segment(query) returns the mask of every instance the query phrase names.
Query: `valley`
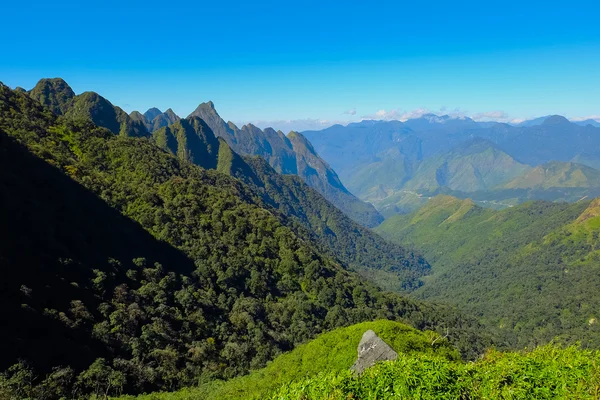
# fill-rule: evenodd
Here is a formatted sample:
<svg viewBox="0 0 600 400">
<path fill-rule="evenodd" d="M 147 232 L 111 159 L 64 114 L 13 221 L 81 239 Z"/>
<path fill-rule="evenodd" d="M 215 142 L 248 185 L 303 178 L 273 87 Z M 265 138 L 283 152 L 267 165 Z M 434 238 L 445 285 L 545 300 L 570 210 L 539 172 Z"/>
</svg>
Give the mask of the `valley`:
<svg viewBox="0 0 600 400">
<path fill-rule="evenodd" d="M 485 378 L 499 368 L 513 368 L 518 378 L 522 364 L 536 359 L 541 371 L 563 371 L 555 359 L 578 363 L 577 374 L 597 374 L 597 370 L 581 360 L 597 358 L 600 298 L 597 293 L 600 219 L 600 173 L 589 165 L 568 161 L 522 161 L 509 153 L 512 127 L 499 139 L 491 133 L 500 128 L 442 117 L 400 122 L 365 121 L 315 132 L 282 132 L 247 124 L 241 128 L 220 118 L 212 102 L 202 103 L 186 118 L 154 108 L 128 114 L 94 91 L 76 94 L 63 79 L 42 79 L 30 92 L 0 85 L 0 208 L 4 241 L 0 243 L 2 286 L 0 394 L 6 398 L 73 399 L 85 398 L 164 399 L 319 398 L 337 393 L 378 393 L 376 387 L 394 385 L 383 376 L 397 376 L 409 365 L 423 380 L 404 383 L 393 390 L 404 395 L 419 390 L 438 396 L 428 366 L 443 370 L 443 390 L 466 391 L 479 398 L 500 393 L 504 386 Z M 375 365 L 369 378 L 349 375 L 359 337 L 370 328 L 398 353 L 398 360 Z M 576 388 L 570 379 L 562 387 L 589 394 L 591 382 Z M 517 378 L 509 387 L 529 393 L 534 389 Z M 552 117 L 546 135 L 556 127 L 577 125 Z M 469 380 L 462 389 L 452 386 L 450 375 Z M 330 134 L 346 135 L 334 147 Z M 582 158 L 570 152 L 564 158 Z"/>
</svg>

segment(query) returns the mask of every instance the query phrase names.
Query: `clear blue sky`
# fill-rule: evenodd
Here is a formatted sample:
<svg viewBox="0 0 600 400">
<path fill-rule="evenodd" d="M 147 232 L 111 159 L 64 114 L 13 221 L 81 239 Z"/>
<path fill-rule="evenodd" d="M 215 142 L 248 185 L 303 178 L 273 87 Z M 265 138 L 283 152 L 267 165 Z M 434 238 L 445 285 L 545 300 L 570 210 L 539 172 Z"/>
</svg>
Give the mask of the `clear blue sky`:
<svg viewBox="0 0 600 400">
<path fill-rule="evenodd" d="M 0 80 L 9 86 L 31 88 L 40 77 L 64 77 L 77 93 L 93 89 L 128 111 L 171 107 L 184 117 L 201 101 L 213 100 L 223 118 L 238 122 L 306 119 L 347 120 L 376 115 L 396 116 L 415 109 L 461 111 L 471 115 L 502 111 L 506 118 L 530 117 L 557 113 L 572 117 L 600 115 L 600 5 L 593 1 L 546 2 L 510 1 L 484 2 L 424 2 L 229 1 L 163 2 L 113 1 L 75 2 L 27 1 L 6 1 L 2 6 Z"/>
</svg>

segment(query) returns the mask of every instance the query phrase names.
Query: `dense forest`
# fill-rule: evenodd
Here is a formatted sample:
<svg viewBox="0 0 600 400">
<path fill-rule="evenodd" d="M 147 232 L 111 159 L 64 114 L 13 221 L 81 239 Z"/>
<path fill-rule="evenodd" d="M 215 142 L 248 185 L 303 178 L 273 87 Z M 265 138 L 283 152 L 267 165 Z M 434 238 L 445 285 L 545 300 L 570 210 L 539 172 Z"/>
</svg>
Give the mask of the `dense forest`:
<svg viewBox="0 0 600 400">
<path fill-rule="evenodd" d="M 529 347 L 551 342 L 573 344 L 577 342 L 593 348 L 600 348 L 600 328 L 597 321 L 600 302 L 597 283 L 600 279 L 599 261 L 600 251 L 599 231 L 600 225 L 600 200 L 572 203 L 531 202 L 500 211 L 481 208 L 469 200 L 461 200 L 448 196 L 437 196 L 421 209 L 411 214 L 390 218 L 377 229 L 383 236 L 423 252 L 432 265 L 432 275 L 424 278 L 425 284 L 414 293 L 417 298 L 439 301 L 457 305 L 460 309 L 478 316 L 483 323 L 504 339 L 499 344 L 513 348 Z"/>
<path fill-rule="evenodd" d="M 420 329 L 448 330 L 450 340 L 467 358 L 477 355 L 488 343 L 477 324 L 449 308 L 424 303 L 382 291 L 351 271 L 361 265 L 360 252 L 320 252 L 330 238 L 323 234 L 307 233 L 312 213 L 299 213 L 305 206 L 297 206 L 298 217 L 289 223 L 284 220 L 285 207 L 292 207 L 293 191 L 284 197 L 260 181 L 251 184 L 213 169 L 205 169 L 160 148 L 151 136 L 124 129 L 130 124 L 126 118 L 118 133 L 96 125 L 86 112 L 58 116 L 25 93 L 0 85 L 0 211 L 3 219 L 0 247 L 2 297 L 0 330 L 1 362 L 0 393 L 7 398 L 55 399 L 173 389 L 217 378 L 230 378 L 265 365 L 267 361 L 328 329 L 380 318 L 404 321 Z M 388 245 L 404 270 L 426 265 L 400 247 Z M 316 201 L 315 211 L 331 207 L 315 193 L 298 186 L 296 190 L 308 193 L 303 202 Z M 381 239 L 366 231 L 358 231 L 376 246 Z M 273 184 L 289 178 L 270 175 Z M 331 224 L 340 219 L 320 216 Z"/>
<path fill-rule="evenodd" d="M 420 277 L 429 272 L 429 266 L 423 258 L 395 244 L 387 242 L 370 230 L 358 224 L 338 209 L 296 175 L 283 175 L 278 173 L 261 157 L 239 156 L 220 138 L 215 137 L 208 125 L 196 116 L 192 116 L 154 132 L 153 136 L 157 145 L 181 159 L 195 164 L 207 169 L 214 169 L 237 178 L 247 184 L 255 200 L 261 207 L 270 209 L 282 223 L 292 229 L 297 235 L 318 245 L 320 252 L 329 254 L 339 259 L 350 267 L 384 288 L 394 291 L 411 291 L 420 285 Z"/>
</svg>

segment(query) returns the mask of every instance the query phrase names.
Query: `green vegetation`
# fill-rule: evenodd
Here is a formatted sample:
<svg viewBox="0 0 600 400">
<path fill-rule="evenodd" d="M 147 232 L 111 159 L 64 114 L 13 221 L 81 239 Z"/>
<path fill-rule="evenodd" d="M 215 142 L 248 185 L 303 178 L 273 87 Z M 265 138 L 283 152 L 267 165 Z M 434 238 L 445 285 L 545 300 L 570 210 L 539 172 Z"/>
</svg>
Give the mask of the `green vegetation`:
<svg viewBox="0 0 600 400">
<path fill-rule="evenodd" d="M 48 108 L 56 115 L 62 115 L 69 109 L 71 101 L 75 96 L 75 94 L 68 84 L 62 79 L 58 78 L 52 79 L 41 79 L 35 87 L 29 92 L 29 96 Z"/>
<path fill-rule="evenodd" d="M 217 137 L 222 137 L 234 151 L 243 156 L 261 156 L 277 173 L 297 175 L 306 183 L 356 222 L 367 227 L 373 227 L 381 223 L 383 219 L 371 204 L 361 201 L 346 189 L 333 169 L 317 154 L 312 145 L 302 134 L 295 132 L 290 132 L 287 137 L 283 132 L 268 128 L 262 130 L 251 124 L 244 125 L 241 129 L 231 122 L 226 123 L 219 115 L 211 101 L 199 105 L 189 117 L 199 117 L 209 126 Z"/>
<path fill-rule="evenodd" d="M 309 377 L 315 377 L 324 371 L 331 372 L 347 371 L 357 358 L 357 347 L 362 335 L 366 330 L 371 329 L 381 338 L 399 353 L 410 354 L 434 354 L 446 360 L 459 360 L 458 353 L 443 339 L 436 333 L 430 331 L 421 332 L 397 322 L 382 320 L 362 323 L 339 329 L 323 334 L 306 344 L 299 346 L 289 353 L 282 354 L 264 368 L 253 372 L 248 375 L 224 382 L 220 381 L 205 384 L 193 389 L 189 388 L 176 393 L 157 393 L 136 397 L 139 400 L 161 400 L 197 398 L 208 400 L 228 399 L 232 400 L 261 399 L 266 397 L 281 385 Z"/>
<path fill-rule="evenodd" d="M 600 353 L 580 350 L 573 347 L 562 349 L 551 346 L 543 346 L 531 352 L 505 353 L 492 350 L 475 363 L 456 362 L 431 354 L 399 354 L 398 360 L 379 364 L 366 371 L 358 378 L 349 371 L 327 373 L 283 386 L 268 398 L 272 400 L 365 399 L 379 400 L 403 398 L 437 399 L 597 399 L 600 394 Z"/>
<path fill-rule="evenodd" d="M 233 176 L 246 183 L 262 207 L 271 209 L 283 224 L 291 228 L 299 237 L 317 244 L 321 253 L 328 254 L 387 290 L 396 291 L 407 291 L 415 289 L 420 283 L 419 278 L 428 272 L 429 266 L 419 255 L 412 253 L 397 245 L 387 242 L 371 231 L 354 222 L 295 175 L 280 175 L 261 157 L 240 157 L 220 138 L 216 138 L 203 120 L 194 115 L 154 132 L 153 136 L 157 145 L 184 161 L 188 161 L 207 169 L 214 169 Z"/>
<path fill-rule="evenodd" d="M 523 173 L 530 170 L 529 166 L 520 163 L 498 148 L 490 141 L 477 138 L 462 144 L 445 154 L 428 158 L 419 167 L 412 178 L 402 187 L 406 190 L 419 190 L 432 191 L 440 187 L 446 187 L 452 190 L 468 192 L 490 189 Z"/>
<path fill-rule="evenodd" d="M 363 321 L 385 318 L 407 322 L 420 329 L 449 329 L 449 339 L 469 356 L 476 356 L 487 343 L 476 334 L 477 327 L 447 307 L 429 305 L 384 292 L 350 271 L 347 264 L 319 251 L 320 243 L 294 232 L 302 227 L 284 223 L 284 218 L 247 184 L 215 170 L 206 170 L 161 150 L 151 138 L 116 135 L 81 118 L 58 117 L 26 95 L 0 84 L 0 205 L 2 238 L 1 242 L 0 343 L 3 397 L 47 399 L 70 398 L 175 389 L 216 378 L 231 378 L 265 366 L 266 362 L 325 331 Z"/>
<path fill-rule="evenodd" d="M 556 161 L 541 165 L 533 169 L 509 182 L 502 185 L 503 188 L 511 189 L 526 188 L 541 188 L 545 189 L 556 188 L 596 188 L 600 187 L 600 171 L 585 165 L 568 162 L 558 162 Z"/>
<path fill-rule="evenodd" d="M 409 215 L 391 217 L 376 230 L 386 237 L 423 252 L 432 265 L 432 275 L 424 278 L 425 284 L 414 293 L 416 297 L 454 304 L 467 312 L 478 315 L 483 323 L 503 338 L 503 346 L 519 348 L 547 343 L 552 340 L 568 344 L 579 342 L 584 346 L 600 348 L 600 328 L 597 322 L 600 299 L 597 288 L 600 277 L 598 266 L 600 243 L 598 236 L 599 221 L 598 202 L 560 203 L 533 202 L 500 211 L 479 208 L 469 200 L 461 200 L 448 196 L 437 196 L 421 209 Z"/>
</svg>

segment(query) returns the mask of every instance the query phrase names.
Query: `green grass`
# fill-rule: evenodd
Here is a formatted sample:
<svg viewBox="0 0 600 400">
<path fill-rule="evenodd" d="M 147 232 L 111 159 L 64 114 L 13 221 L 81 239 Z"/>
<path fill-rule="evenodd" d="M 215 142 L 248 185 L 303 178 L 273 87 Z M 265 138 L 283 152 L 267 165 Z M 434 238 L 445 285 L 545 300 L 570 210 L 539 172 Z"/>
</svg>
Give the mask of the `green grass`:
<svg viewBox="0 0 600 400">
<path fill-rule="evenodd" d="M 357 378 L 349 371 L 326 373 L 281 387 L 268 398 L 272 400 L 353 399 L 369 400 L 398 399 L 598 399 L 600 395 L 600 353 L 581 350 L 574 347 L 563 349 L 549 345 L 528 353 L 518 352 L 506 353 L 491 351 L 475 363 L 456 362 L 430 354 L 401 354 L 398 360 L 378 364 Z"/>
<path fill-rule="evenodd" d="M 422 332 L 401 323 L 383 320 L 362 323 L 339 329 L 323 334 L 314 340 L 278 357 L 265 368 L 255 371 L 248 375 L 233 379 L 226 382 L 218 381 L 203 384 L 195 388 L 189 388 L 173 393 L 156 393 L 139 396 L 136 400 L 174 400 L 201 399 L 205 400 L 228 399 L 259 399 L 263 398 L 280 386 L 295 381 L 313 377 L 324 371 L 339 372 L 348 370 L 357 358 L 357 346 L 365 330 L 371 329 L 400 354 L 428 354 L 442 360 L 458 360 L 458 353 L 444 340 L 437 340 L 434 345 L 430 344 L 439 336 L 431 331 Z M 136 398 L 134 397 L 122 397 L 121 400 Z"/>
</svg>

